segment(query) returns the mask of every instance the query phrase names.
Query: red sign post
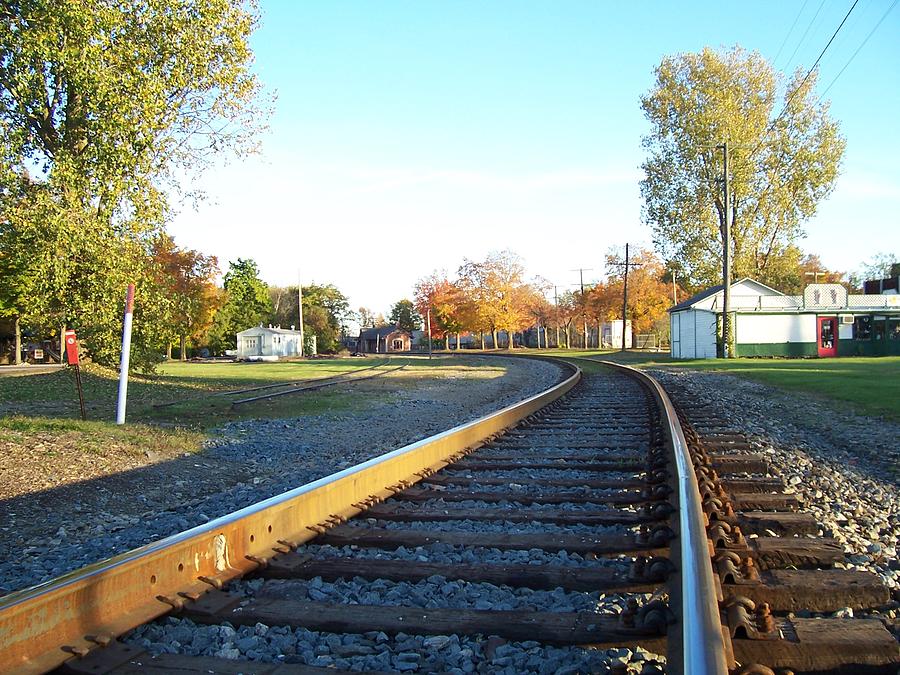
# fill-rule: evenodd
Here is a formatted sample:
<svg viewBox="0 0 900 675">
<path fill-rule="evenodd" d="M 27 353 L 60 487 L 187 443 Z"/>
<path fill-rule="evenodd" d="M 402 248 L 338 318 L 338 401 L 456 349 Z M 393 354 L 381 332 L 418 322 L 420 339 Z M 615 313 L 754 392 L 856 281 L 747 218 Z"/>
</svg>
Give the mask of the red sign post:
<svg viewBox="0 0 900 675">
<path fill-rule="evenodd" d="M 81 380 L 76 332 L 69 328 L 65 333 L 66 358 L 70 366 L 74 367 L 76 378 L 76 382 L 79 399 L 81 416 L 82 420 L 86 419 L 82 382 Z"/>
<path fill-rule="evenodd" d="M 75 366 L 79 364 L 78 355 L 78 351 L 75 331 L 69 328 L 65 333 L 66 356 L 69 364 Z"/>
</svg>

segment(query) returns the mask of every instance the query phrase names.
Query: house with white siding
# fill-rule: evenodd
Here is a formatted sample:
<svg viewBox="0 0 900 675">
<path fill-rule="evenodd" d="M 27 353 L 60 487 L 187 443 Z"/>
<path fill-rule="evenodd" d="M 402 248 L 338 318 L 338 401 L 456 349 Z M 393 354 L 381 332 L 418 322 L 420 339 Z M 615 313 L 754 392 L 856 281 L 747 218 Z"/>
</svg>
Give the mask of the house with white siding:
<svg viewBox="0 0 900 675">
<path fill-rule="evenodd" d="M 796 357 L 869 356 L 900 354 L 900 295 L 887 291 L 880 294 L 849 294 L 841 284 L 810 284 L 801 296 L 789 296 L 749 278 L 742 278 L 731 285 L 729 314 L 732 328 L 732 353 L 736 356 Z M 670 309 L 671 357 L 683 359 L 716 358 L 721 327 L 723 285 L 717 285 L 688 299 Z"/>
<path fill-rule="evenodd" d="M 300 356 L 302 351 L 301 344 L 301 332 L 293 329 L 283 329 L 279 327 L 266 326 L 258 326 L 237 333 L 237 358 L 249 360 L 276 360 L 281 357 Z"/>
</svg>

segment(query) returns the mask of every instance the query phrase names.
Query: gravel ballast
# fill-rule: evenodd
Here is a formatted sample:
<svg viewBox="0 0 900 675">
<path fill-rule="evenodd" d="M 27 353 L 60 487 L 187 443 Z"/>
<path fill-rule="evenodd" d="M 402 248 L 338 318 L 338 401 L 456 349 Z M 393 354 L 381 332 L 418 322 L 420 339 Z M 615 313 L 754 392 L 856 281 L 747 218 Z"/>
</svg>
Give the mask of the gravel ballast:
<svg viewBox="0 0 900 675">
<path fill-rule="evenodd" d="M 757 383 L 718 373 L 658 369 L 651 372 L 675 398 L 690 396 L 732 429 L 748 435 L 757 451 L 765 453 L 770 464 L 770 472 L 779 477 L 805 502 L 804 511 L 815 516 L 822 527 L 819 534 L 834 537 L 843 544 L 848 561 L 835 566 L 876 573 L 892 591 L 892 602 L 872 614 L 882 619 L 900 640 L 900 561 L 897 554 L 900 535 L 900 425 L 889 421 L 856 415 L 835 403 L 782 391 Z M 853 611 L 846 608 L 835 614 L 852 617 Z"/>
<path fill-rule="evenodd" d="M 300 417 L 284 420 L 263 419 L 234 421 L 214 431 L 204 452 L 177 460 L 141 467 L 98 484 L 89 482 L 66 486 L 64 490 L 26 495 L 0 504 L 0 595 L 41 582 L 80 567 L 176 533 L 257 502 L 488 413 L 546 389 L 560 380 L 564 371 L 553 363 L 513 358 L 488 360 L 466 356 L 444 360 L 450 377 L 434 380 L 410 378 L 403 371 L 365 382 L 343 386 L 368 401 L 360 410 Z M 32 468 L 37 472 L 54 470 L 46 465 Z"/>
<path fill-rule="evenodd" d="M 574 675 L 578 673 L 608 673 L 613 665 L 627 665 L 629 674 L 654 675 L 664 672 L 663 659 L 643 650 L 622 648 L 606 650 L 548 646 L 532 641 L 509 641 L 495 637 L 479 639 L 456 635 L 408 635 L 402 632 L 392 637 L 379 631 L 357 634 L 338 634 L 263 625 L 237 627 L 196 625 L 189 621 L 170 618 L 138 629 L 130 637 L 131 642 L 153 653 L 180 653 L 279 663 L 293 663 L 352 670 L 462 674 L 475 672 L 514 675 L 529 673 Z"/>
</svg>

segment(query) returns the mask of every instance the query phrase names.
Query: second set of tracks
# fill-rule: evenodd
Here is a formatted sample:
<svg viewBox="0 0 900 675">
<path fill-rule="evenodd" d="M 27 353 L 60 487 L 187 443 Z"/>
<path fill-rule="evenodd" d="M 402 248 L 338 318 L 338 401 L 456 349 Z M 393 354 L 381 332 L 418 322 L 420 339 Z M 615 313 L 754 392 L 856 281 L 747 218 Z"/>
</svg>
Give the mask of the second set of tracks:
<svg viewBox="0 0 900 675">
<path fill-rule="evenodd" d="M 873 575 L 828 569 L 844 555 L 836 542 L 813 537 L 815 526 L 767 470 L 765 459 L 724 438 L 715 442 L 696 433 L 683 415 L 679 421 L 665 394 L 647 377 L 628 370 L 591 366 L 575 387 L 554 402 L 535 401 L 521 423 L 458 451 L 450 447 L 405 468 L 413 473 L 378 490 L 366 489 L 360 471 L 342 472 L 336 480 L 322 479 L 304 494 L 310 505 L 329 504 L 322 519 L 307 502 L 293 503 L 291 516 L 267 513 L 265 503 L 252 514 L 235 514 L 229 526 L 215 520 L 192 537 L 210 536 L 212 574 L 198 557 L 193 572 L 177 562 L 185 582 L 165 581 L 178 591 L 155 594 L 159 612 L 175 618 L 116 641 L 125 625 L 110 614 L 109 631 L 82 636 L 84 642 L 59 646 L 77 655 L 63 663 L 66 672 L 301 673 L 354 671 L 383 672 L 614 672 L 767 673 L 769 668 L 806 672 L 893 672 L 900 661 L 896 640 L 878 622 L 823 618 L 795 619 L 789 613 L 802 608 L 826 613 L 845 606 L 870 607 L 888 601 L 887 591 Z M 116 564 L 145 564 L 143 572 L 187 559 L 184 550 L 174 557 L 135 555 Z M 22 670 L 40 670 L 53 659 L 32 659 L 20 644 L 17 653 Z M 15 603 L 0 604 L 0 622 Z M 67 583 L 89 583 L 89 577 L 75 575 Z M 152 575 L 152 587 L 163 583 L 162 571 Z M 161 643 L 174 653 L 154 654 Z M 38 591 L 18 599 L 33 602 Z"/>
</svg>

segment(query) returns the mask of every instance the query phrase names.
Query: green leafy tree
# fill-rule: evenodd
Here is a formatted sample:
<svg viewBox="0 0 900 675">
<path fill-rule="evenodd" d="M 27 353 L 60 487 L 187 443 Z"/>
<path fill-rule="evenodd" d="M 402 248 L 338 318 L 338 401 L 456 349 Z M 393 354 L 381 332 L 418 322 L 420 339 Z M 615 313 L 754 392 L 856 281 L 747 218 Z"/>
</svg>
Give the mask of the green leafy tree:
<svg viewBox="0 0 900 675">
<path fill-rule="evenodd" d="M 392 306 L 389 317 L 389 321 L 400 328 L 409 331 L 420 330 L 423 324 L 423 320 L 412 301 L 408 299 L 402 299 Z"/>
<path fill-rule="evenodd" d="M 240 259 L 229 263 L 229 269 L 224 278 L 225 302 L 215 316 L 210 334 L 210 345 L 216 352 L 236 348 L 236 334 L 261 323 L 268 319 L 273 309 L 268 287 L 259 277 L 259 272 L 256 263 L 251 259 Z"/>
<path fill-rule="evenodd" d="M 876 254 L 869 260 L 861 264 L 859 269 L 850 275 L 849 284 L 854 291 L 862 293 L 865 281 L 885 279 L 900 274 L 900 256 L 894 253 L 885 252 L 881 252 Z"/>
<path fill-rule="evenodd" d="M 333 284 L 320 285 L 311 284 L 302 288 L 304 334 L 316 336 L 317 352 L 332 353 L 339 349 L 341 336 L 346 334 L 348 321 L 353 315 L 349 307 L 349 302 L 345 295 Z M 271 323 L 284 327 L 293 326 L 299 329 L 298 286 L 270 287 L 273 311 L 270 319 Z"/>
<path fill-rule="evenodd" d="M 138 283 L 132 365 L 150 367 L 158 339 L 150 322 L 166 315 L 166 290 L 154 281 L 151 243 L 170 215 L 169 196 L 177 193 L 177 177 L 201 170 L 218 151 L 250 152 L 261 115 L 257 104 L 259 85 L 251 70 L 250 34 L 256 22 L 254 7 L 239 0 L 99 0 L 88 2 L 26 0 L 0 4 L 0 244 L 0 264 L 10 289 L 0 291 L 2 312 L 22 317 L 31 327 L 72 323 L 95 359 L 111 364 L 117 362 L 123 288 L 130 280 Z"/>
<path fill-rule="evenodd" d="M 735 276 L 751 276 L 769 284 L 786 268 L 783 259 L 796 268 L 799 258 L 795 243 L 802 234 L 802 223 L 814 214 L 819 203 L 833 190 L 845 146 L 836 122 L 828 116 L 828 102 L 820 102 L 815 90 L 816 73 L 807 77 L 799 70 L 786 82 L 783 104 L 777 95 L 779 76 L 761 55 L 736 47 L 720 53 L 711 49 L 664 58 L 656 70 L 656 84 L 640 102 L 653 130 L 642 140 L 649 156 L 643 165 L 641 192 L 644 200 L 643 217 L 653 230 L 657 250 L 678 273 L 678 278 L 691 289 L 720 283 L 725 215 L 722 185 L 722 151 L 716 147 L 727 141 L 734 150 L 730 158 L 733 268 Z"/>
</svg>

